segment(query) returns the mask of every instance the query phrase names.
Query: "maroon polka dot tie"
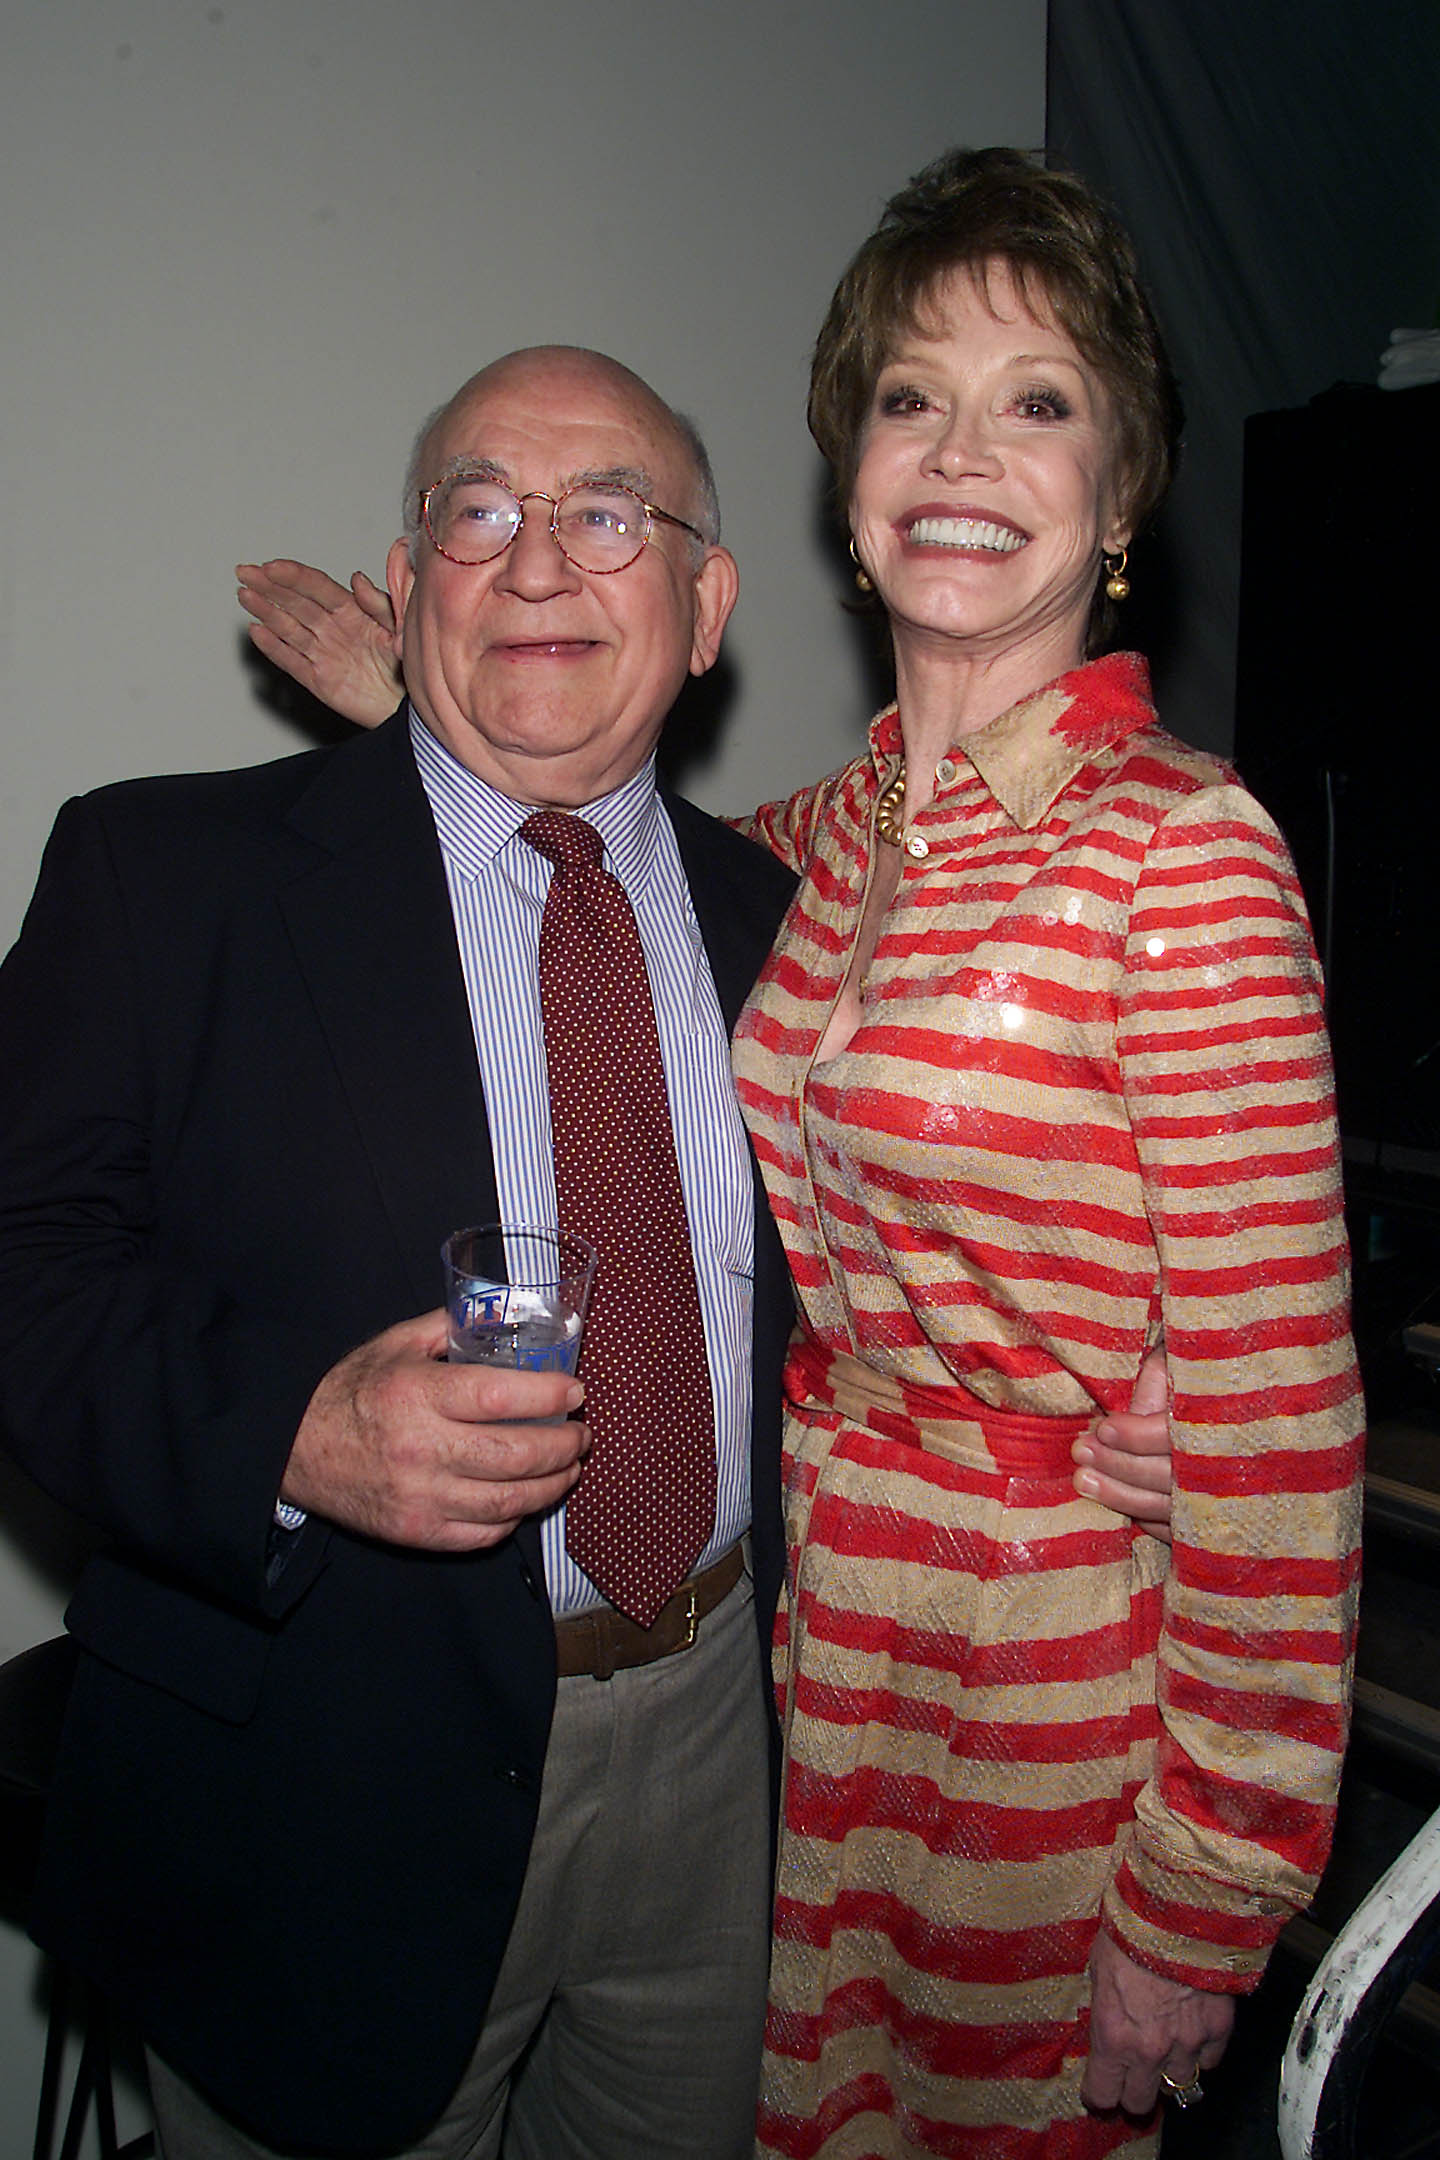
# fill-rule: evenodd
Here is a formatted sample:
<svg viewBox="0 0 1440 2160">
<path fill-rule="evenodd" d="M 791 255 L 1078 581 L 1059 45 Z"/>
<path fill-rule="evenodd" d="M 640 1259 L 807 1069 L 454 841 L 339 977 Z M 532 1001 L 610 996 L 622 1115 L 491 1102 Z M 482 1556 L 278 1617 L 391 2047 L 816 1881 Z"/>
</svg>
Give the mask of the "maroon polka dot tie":
<svg viewBox="0 0 1440 2160">
<path fill-rule="evenodd" d="M 592 1240 L 599 1258 L 579 1365 L 593 1447 L 566 1505 L 566 1549 L 612 1604 L 647 1628 L 708 1541 L 715 1521 L 716 1481 L 712 1401 L 694 1266 L 650 988 L 634 915 L 620 882 L 602 868 L 602 836 L 583 819 L 545 810 L 527 818 L 520 836 L 555 864 L 539 931 L 539 975 L 551 1108 L 559 1227 Z"/>
</svg>

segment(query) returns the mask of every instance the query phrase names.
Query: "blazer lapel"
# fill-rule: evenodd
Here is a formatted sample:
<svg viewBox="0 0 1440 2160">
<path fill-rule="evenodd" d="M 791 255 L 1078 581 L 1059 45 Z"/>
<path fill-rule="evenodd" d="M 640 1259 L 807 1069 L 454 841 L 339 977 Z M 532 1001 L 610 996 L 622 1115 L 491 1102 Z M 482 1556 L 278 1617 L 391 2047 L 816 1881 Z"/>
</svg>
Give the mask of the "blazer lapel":
<svg viewBox="0 0 1440 2160">
<path fill-rule="evenodd" d="M 778 926 L 798 881 L 762 847 L 727 828 L 683 798 L 661 790 L 674 830 L 728 1031 L 733 1032 L 746 999 L 770 951 Z"/>
<path fill-rule="evenodd" d="M 402 711 L 380 731 L 346 746 L 293 806 L 288 822 L 323 851 L 322 859 L 283 891 L 281 903 L 299 964 L 325 1033 L 386 1208 L 418 1312 L 441 1302 L 439 1242 L 452 1227 L 494 1218 L 498 1211 L 490 1140 L 442 860 Z"/>
</svg>

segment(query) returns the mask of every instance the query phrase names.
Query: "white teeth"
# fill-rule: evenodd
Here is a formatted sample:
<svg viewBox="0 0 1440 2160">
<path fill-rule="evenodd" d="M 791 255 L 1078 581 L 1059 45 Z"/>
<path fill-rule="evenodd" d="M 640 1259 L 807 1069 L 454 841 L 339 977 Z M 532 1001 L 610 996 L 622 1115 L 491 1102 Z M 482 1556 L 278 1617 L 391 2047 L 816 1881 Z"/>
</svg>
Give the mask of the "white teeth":
<svg viewBox="0 0 1440 2160">
<path fill-rule="evenodd" d="M 987 550 L 1002 553 L 1014 552 L 1026 544 L 1026 538 L 1012 527 L 966 518 L 929 517 L 916 520 L 909 529 L 910 543 L 918 545 L 935 545 Z"/>
</svg>

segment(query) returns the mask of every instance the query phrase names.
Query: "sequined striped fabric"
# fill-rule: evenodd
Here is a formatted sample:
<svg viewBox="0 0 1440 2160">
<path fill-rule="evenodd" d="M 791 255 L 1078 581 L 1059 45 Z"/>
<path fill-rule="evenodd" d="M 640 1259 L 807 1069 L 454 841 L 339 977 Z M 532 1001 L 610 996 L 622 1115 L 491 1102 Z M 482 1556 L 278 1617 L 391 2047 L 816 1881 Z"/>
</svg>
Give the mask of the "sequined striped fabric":
<svg viewBox="0 0 1440 2160">
<path fill-rule="evenodd" d="M 1307 1900 L 1328 1846 L 1353 1643 L 1361 1408 L 1346 1311 L 1346 1262 L 1329 1077 L 1313 951 L 1284 843 L 1226 768 L 1159 731 L 1136 657 L 1112 656 L 1066 676 L 951 752 L 886 918 L 857 1035 L 824 1066 L 813 1055 L 844 979 L 865 893 L 873 803 L 901 748 L 893 710 L 873 723 L 870 755 L 752 825 L 805 880 L 736 1037 L 739 1090 L 796 1276 L 804 1324 L 790 1367 L 787 1460 L 790 1584 L 776 1651 L 788 1760 L 760 2149 L 837 2160 L 937 2153 L 1015 2160 L 1153 2150 L 1148 2127 L 1087 2117 L 1080 2105 L 1090 1944 L 1101 1917 L 1133 1957 L 1192 1985 L 1250 1988 L 1285 1917 Z M 1097 1408 L 1123 1408 L 1143 1352 L 1163 1326 L 1173 1382 L 1175 1556 L 1072 1493 L 1069 1440 Z"/>
</svg>

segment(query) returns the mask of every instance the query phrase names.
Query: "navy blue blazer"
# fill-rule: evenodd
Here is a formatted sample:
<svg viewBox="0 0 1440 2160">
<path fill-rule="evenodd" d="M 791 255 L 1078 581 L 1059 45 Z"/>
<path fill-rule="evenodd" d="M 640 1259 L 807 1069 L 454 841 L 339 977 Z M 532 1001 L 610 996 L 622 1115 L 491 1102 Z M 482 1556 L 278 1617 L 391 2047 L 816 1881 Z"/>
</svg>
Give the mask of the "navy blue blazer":
<svg viewBox="0 0 1440 2160">
<path fill-rule="evenodd" d="M 554 1696 L 554 1643 L 533 1523 L 488 1553 L 459 1558 L 397 1549 L 311 1522 L 278 1575 L 268 1569 L 270 1511 L 295 1430 L 319 1376 L 360 1340 L 439 1301 L 438 1245 L 453 1224 L 497 1213 L 493 1166 L 441 856 L 401 714 L 375 734 L 250 771 L 126 783 L 67 806 L 57 823 L 23 932 L 0 980 L 0 1427 L 34 1479 L 107 1534 L 66 1615 L 81 1648 L 33 1914 L 36 1936 L 113 1991 L 163 2055 L 270 2144 L 359 2153 L 414 2139 L 448 2100 L 480 2028 L 525 1871 Z M 727 1021 L 733 1025 L 794 886 L 770 856 L 678 799 L 667 799 Z M 757 1177 L 754 1475 L 757 1608 L 765 1634 L 780 1579 L 779 1377 L 792 1300 Z"/>
</svg>

